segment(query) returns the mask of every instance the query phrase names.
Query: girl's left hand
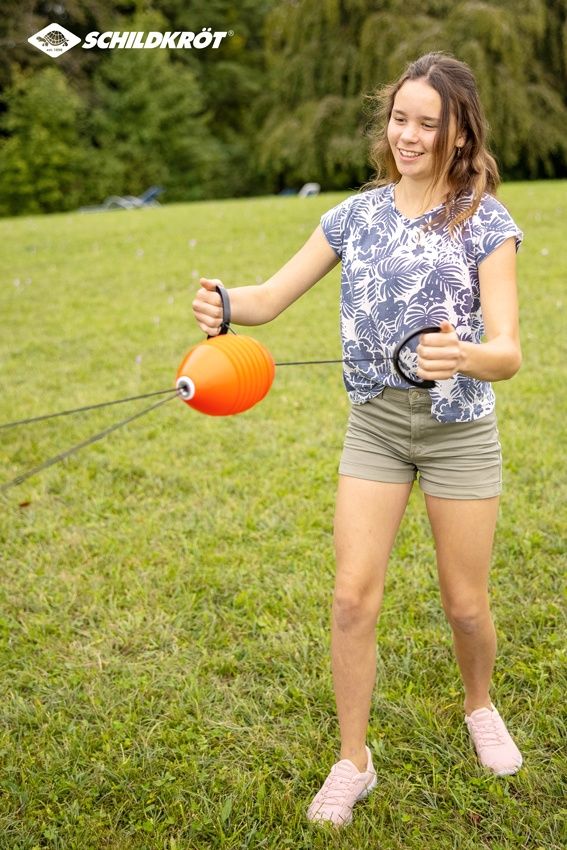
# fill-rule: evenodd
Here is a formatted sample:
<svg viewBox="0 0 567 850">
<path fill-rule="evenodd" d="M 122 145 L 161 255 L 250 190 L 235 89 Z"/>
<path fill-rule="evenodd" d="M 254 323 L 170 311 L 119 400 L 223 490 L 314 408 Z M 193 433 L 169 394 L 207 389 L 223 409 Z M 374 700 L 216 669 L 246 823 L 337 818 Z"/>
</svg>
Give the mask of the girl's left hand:
<svg viewBox="0 0 567 850">
<path fill-rule="evenodd" d="M 437 333 L 423 334 L 420 339 L 420 343 L 417 347 L 418 361 L 417 375 L 421 378 L 436 381 L 445 380 L 454 376 L 462 363 L 462 355 L 461 344 L 454 327 L 447 321 L 443 321 L 440 326 L 441 332 Z"/>
</svg>

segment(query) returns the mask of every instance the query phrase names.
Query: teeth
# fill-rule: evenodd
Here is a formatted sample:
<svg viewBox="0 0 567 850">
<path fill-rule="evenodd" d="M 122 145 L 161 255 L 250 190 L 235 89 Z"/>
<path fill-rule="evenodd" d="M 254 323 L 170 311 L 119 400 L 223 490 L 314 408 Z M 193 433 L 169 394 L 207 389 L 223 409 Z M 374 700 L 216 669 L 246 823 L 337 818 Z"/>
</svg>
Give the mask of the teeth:
<svg viewBox="0 0 567 850">
<path fill-rule="evenodd" d="M 416 158 L 422 154 L 420 152 L 408 151 L 401 149 L 399 149 L 401 154 L 406 157 Z"/>
</svg>

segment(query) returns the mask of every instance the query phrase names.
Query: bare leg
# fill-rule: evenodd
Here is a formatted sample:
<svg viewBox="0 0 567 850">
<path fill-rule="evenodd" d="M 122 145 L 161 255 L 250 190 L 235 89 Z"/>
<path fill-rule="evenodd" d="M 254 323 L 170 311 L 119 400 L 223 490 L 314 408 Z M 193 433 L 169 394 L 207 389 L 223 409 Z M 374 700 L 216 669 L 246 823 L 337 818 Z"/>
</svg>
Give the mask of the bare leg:
<svg viewBox="0 0 567 850">
<path fill-rule="evenodd" d="M 466 715 L 479 708 L 491 706 L 489 691 L 496 653 L 496 636 L 489 605 L 488 580 L 499 501 L 499 497 L 477 500 L 453 500 L 426 496 L 426 503 L 436 545 L 441 598 L 445 612 L 452 629 L 455 653 L 462 677 L 465 693 L 464 707 Z"/>
<path fill-rule="evenodd" d="M 332 668 L 341 739 L 341 759 L 349 759 L 362 771 L 366 769 L 365 743 L 376 668 L 376 624 L 382 600 L 388 559 L 410 494 L 411 484 L 390 484 L 368 481 L 347 476 L 340 476 L 335 519 L 335 544 L 337 560 L 337 571 L 332 613 Z"/>
</svg>

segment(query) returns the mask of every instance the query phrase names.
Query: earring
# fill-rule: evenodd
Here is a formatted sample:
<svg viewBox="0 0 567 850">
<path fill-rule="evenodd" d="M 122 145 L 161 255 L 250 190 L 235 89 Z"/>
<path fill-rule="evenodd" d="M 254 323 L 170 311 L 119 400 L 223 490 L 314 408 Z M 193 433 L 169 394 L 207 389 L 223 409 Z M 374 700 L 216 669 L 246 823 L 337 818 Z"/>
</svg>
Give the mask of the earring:
<svg viewBox="0 0 567 850">
<path fill-rule="evenodd" d="M 460 158 L 462 154 L 462 146 L 457 146 L 456 149 L 456 154 L 458 158 Z"/>
</svg>

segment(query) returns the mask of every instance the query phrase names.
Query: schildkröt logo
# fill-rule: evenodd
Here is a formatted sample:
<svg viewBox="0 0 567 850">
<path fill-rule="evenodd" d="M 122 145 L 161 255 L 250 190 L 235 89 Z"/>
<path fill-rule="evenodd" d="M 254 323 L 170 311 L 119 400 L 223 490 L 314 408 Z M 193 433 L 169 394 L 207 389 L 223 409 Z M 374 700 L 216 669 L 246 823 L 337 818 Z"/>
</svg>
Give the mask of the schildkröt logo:
<svg viewBox="0 0 567 850">
<path fill-rule="evenodd" d="M 81 39 L 76 36 L 68 30 L 58 24 L 54 23 L 48 25 L 34 35 L 29 38 L 28 42 L 52 57 L 56 58 L 81 42 Z"/>
<path fill-rule="evenodd" d="M 217 49 L 226 37 L 235 34 L 231 31 L 212 31 L 212 27 L 205 27 L 198 33 L 185 31 L 167 32 L 117 32 L 109 31 L 101 33 L 94 31 L 87 34 L 82 45 L 82 49 L 91 49 L 95 47 L 102 49 L 154 49 L 158 48 L 189 49 L 201 50 L 208 48 Z M 60 25 L 50 24 L 28 39 L 28 42 L 52 57 L 56 58 L 80 43 L 81 39 Z"/>
</svg>

